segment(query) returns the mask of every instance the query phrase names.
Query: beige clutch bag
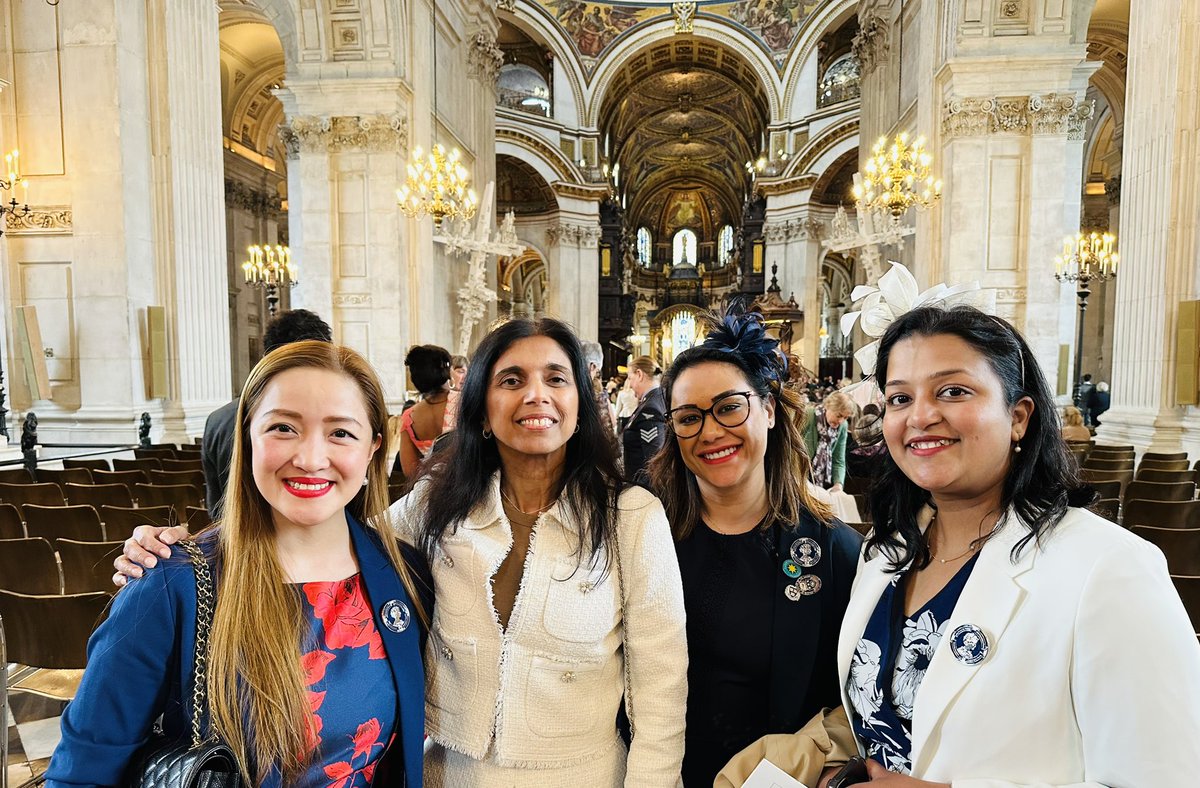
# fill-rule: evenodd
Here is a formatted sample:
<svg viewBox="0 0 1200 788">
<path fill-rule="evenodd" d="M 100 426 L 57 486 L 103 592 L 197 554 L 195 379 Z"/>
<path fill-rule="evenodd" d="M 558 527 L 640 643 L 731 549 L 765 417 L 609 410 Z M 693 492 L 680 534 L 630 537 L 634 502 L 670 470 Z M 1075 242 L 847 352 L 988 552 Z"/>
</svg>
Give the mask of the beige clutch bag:
<svg viewBox="0 0 1200 788">
<path fill-rule="evenodd" d="M 853 755 L 858 754 L 850 724 L 843 707 L 833 709 L 824 709 L 813 717 L 801 730 L 792 734 L 773 734 L 762 737 L 734 756 L 719 773 L 714 782 L 714 788 L 740 788 L 759 763 L 765 759 L 795 779 L 809 786 L 817 786 L 822 773 L 827 767 L 844 765 Z"/>
</svg>

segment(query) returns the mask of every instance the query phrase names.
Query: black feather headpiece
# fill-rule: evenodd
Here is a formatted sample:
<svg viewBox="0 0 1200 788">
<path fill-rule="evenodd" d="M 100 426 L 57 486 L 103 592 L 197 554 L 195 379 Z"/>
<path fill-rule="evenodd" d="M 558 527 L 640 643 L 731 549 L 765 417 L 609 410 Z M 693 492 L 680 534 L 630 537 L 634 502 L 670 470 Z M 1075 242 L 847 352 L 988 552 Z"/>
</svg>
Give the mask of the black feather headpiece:
<svg viewBox="0 0 1200 788">
<path fill-rule="evenodd" d="M 743 362 L 751 371 L 764 379 L 781 384 L 787 380 L 787 360 L 778 349 L 780 342 L 767 334 L 763 316 L 755 311 L 742 314 L 727 314 L 720 318 L 701 346 L 707 348 L 738 355 Z"/>
</svg>

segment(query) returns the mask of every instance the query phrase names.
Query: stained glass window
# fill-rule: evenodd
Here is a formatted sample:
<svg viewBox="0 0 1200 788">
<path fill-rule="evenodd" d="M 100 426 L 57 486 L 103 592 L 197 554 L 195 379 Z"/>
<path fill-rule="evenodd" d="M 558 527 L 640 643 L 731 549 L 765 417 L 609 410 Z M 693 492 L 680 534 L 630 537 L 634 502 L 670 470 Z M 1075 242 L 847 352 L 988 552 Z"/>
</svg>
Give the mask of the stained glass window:
<svg viewBox="0 0 1200 788">
<path fill-rule="evenodd" d="M 652 241 L 650 232 L 648 228 L 642 226 L 637 233 L 637 257 L 641 266 L 646 267 L 650 267 L 652 260 Z"/>
<path fill-rule="evenodd" d="M 729 263 L 732 257 L 734 245 L 734 233 L 732 225 L 724 225 L 721 230 L 718 237 L 718 265 L 723 267 Z"/>
</svg>

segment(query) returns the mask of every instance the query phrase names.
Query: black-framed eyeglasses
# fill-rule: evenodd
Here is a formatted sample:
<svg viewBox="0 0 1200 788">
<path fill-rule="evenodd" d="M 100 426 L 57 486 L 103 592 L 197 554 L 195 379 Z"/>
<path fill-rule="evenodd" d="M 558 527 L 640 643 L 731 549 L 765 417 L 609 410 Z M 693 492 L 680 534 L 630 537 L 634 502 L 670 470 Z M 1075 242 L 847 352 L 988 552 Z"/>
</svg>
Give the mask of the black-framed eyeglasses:
<svg viewBox="0 0 1200 788">
<path fill-rule="evenodd" d="M 727 428 L 738 427 L 748 419 L 750 412 L 750 398 L 761 396 L 752 390 L 727 394 L 715 400 L 709 408 L 702 409 L 694 405 L 686 405 L 670 410 L 667 414 L 668 424 L 675 435 L 680 438 L 693 438 L 702 431 L 705 417 L 710 415 L 720 425 Z"/>
</svg>

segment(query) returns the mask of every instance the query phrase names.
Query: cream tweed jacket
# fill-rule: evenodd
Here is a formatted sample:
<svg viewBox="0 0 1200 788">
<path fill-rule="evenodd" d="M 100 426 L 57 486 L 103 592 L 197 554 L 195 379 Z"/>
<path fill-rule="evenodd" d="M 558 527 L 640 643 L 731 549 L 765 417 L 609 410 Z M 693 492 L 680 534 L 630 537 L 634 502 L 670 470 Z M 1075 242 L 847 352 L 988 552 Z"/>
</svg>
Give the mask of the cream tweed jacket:
<svg viewBox="0 0 1200 788">
<path fill-rule="evenodd" d="M 687 661 L 684 607 L 680 575 L 672 538 L 661 502 L 643 488 L 631 487 L 619 497 L 619 546 L 624 583 L 624 616 L 617 565 L 576 560 L 577 529 L 556 503 L 535 523 L 521 585 L 507 630 L 501 628 L 492 601 L 492 578 L 512 546 L 512 529 L 502 510 L 497 473 L 486 498 L 455 530 L 444 535 L 432 564 L 436 603 L 426 654 L 428 735 L 447 749 L 501 766 L 535 769 L 579 765 L 586 784 L 587 764 L 619 744 L 614 724 L 624 691 L 623 627 L 627 630 L 634 738 L 626 762 L 625 786 L 675 786 L 679 780 L 684 744 Z M 389 509 L 400 538 L 415 544 L 427 504 L 422 485 Z"/>
</svg>

